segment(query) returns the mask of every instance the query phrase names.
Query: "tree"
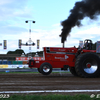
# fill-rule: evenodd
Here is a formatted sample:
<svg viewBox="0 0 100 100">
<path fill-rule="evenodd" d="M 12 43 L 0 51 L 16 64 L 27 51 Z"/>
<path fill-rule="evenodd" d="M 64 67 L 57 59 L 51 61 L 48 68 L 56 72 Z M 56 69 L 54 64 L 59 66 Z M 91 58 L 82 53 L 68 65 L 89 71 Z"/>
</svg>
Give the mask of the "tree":
<svg viewBox="0 0 100 100">
<path fill-rule="evenodd" d="M 21 49 L 17 49 L 16 51 L 15 49 L 15 54 L 20 54 L 24 53 L 25 55 L 25 52 Z"/>
<path fill-rule="evenodd" d="M 24 53 L 25 55 L 25 52 L 21 49 L 17 49 L 14 51 L 8 51 L 7 54 L 20 54 Z"/>
</svg>

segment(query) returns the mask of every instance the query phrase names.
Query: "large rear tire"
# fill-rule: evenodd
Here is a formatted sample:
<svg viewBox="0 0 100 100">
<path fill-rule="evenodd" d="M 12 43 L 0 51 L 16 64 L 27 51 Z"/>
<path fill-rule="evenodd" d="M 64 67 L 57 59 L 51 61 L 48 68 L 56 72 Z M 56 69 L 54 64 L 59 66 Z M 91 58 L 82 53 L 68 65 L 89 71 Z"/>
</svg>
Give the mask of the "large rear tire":
<svg viewBox="0 0 100 100">
<path fill-rule="evenodd" d="M 75 69 L 77 74 L 81 77 L 98 77 L 100 74 L 100 60 L 98 55 L 97 54 L 88 52 L 89 53 L 80 54 L 77 58 L 75 64 Z"/>
<path fill-rule="evenodd" d="M 44 75 L 48 75 L 52 72 L 52 68 L 51 64 L 50 64 L 46 62 L 42 64 L 41 64 L 40 68 L 40 72 Z"/>
</svg>

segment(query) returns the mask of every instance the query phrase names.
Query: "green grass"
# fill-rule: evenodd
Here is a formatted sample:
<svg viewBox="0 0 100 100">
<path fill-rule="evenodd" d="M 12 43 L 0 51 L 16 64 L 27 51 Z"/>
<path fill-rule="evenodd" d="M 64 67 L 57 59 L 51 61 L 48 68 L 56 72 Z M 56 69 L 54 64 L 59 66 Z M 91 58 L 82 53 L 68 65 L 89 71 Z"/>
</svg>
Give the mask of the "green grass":
<svg viewBox="0 0 100 100">
<path fill-rule="evenodd" d="M 40 73 L 38 72 L 0 72 L 0 74 L 18 74 L 29 73 Z"/>
<path fill-rule="evenodd" d="M 75 96 L 67 95 L 59 95 L 61 94 L 57 95 L 55 94 L 53 95 L 13 95 L 6 99 L 5 98 L 1 98 L 0 100 L 100 100 L 100 98 L 95 98 L 97 97 L 91 98 L 90 99 L 90 95 L 73 95 Z"/>
<path fill-rule="evenodd" d="M 32 74 L 36 73 L 40 73 L 38 72 L 0 72 L 0 74 L 21 74 L 28 73 L 26 74 L 30 73 L 34 73 Z M 51 72 L 54 73 L 71 73 L 66 71 L 64 72 Z"/>
</svg>

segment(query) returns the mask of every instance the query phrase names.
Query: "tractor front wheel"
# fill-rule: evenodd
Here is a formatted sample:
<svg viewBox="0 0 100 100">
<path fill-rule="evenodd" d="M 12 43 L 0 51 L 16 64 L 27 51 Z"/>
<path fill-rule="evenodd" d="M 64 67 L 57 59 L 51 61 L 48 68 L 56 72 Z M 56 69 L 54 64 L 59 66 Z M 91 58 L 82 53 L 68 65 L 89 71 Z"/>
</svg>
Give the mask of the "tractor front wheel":
<svg viewBox="0 0 100 100">
<path fill-rule="evenodd" d="M 69 69 L 71 73 L 75 76 L 79 76 L 78 75 L 76 72 L 75 67 L 70 67 Z"/>
<path fill-rule="evenodd" d="M 52 72 L 52 68 L 51 64 L 50 64 L 46 62 L 42 64 L 41 64 L 40 68 L 40 72 L 44 75 L 48 75 Z"/>
<path fill-rule="evenodd" d="M 40 68 L 37 68 L 38 72 L 41 73 L 40 70 Z"/>
<path fill-rule="evenodd" d="M 97 54 L 88 52 L 89 53 L 80 54 L 77 58 L 75 64 L 75 69 L 77 74 L 81 77 L 98 77 L 100 74 L 100 59 L 98 55 Z"/>
</svg>

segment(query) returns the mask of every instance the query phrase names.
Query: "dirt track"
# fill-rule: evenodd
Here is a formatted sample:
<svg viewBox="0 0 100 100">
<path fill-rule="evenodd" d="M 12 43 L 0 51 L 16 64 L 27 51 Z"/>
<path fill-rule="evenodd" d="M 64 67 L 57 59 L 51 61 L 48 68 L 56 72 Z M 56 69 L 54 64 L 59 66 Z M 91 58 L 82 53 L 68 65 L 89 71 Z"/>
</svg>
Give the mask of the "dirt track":
<svg viewBox="0 0 100 100">
<path fill-rule="evenodd" d="M 57 73 L 53 73 L 48 76 L 44 76 L 40 74 L 11 74 L 7 73 L 9 74 L 0 74 L 0 91 L 27 91 L 44 90 L 100 90 L 100 77 L 98 78 L 84 78 L 76 77 L 69 73 L 62 73 L 64 74 Z"/>
</svg>

